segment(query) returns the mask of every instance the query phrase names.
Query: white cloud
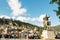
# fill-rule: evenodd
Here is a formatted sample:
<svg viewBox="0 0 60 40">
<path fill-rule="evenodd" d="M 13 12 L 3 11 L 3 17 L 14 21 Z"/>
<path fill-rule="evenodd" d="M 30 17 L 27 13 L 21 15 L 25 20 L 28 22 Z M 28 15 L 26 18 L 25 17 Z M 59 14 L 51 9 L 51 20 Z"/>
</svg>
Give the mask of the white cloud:
<svg viewBox="0 0 60 40">
<path fill-rule="evenodd" d="M 14 16 L 18 16 L 24 14 L 27 10 L 28 9 L 22 8 L 21 7 L 22 5 L 20 4 L 22 3 L 17 0 L 8 0 L 8 3 L 12 11 L 12 14 L 10 15 Z"/>
<path fill-rule="evenodd" d="M 10 19 L 10 17 L 5 15 L 1 15 L 0 18 L 4 18 L 3 17 L 6 19 Z"/>
<path fill-rule="evenodd" d="M 43 19 L 46 15 L 47 14 L 43 14 L 38 17 L 34 18 L 33 17 L 33 21 L 38 22 L 37 24 L 36 22 L 36 25 L 44 27 L 43 26 Z"/>
<path fill-rule="evenodd" d="M 37 21 L 37 18 L 31 18 L 30 22 L 31 21 L 33 21 L 33 22 Z"/>
<path fill-rule="evenodd" d="M 45 14 L 43 14 L 41 15 L 36 19 L 40 22 L 43 22 L 43 18 L 47 15 Z"/>
<path fill-rule="evenodd" d="M 23 22 L 30 22 L 28 21 L 34 22 L 38 21 L 39 22 L 43 22 L 43 17 L 47 16 L 45 14 L 43 15 L 38 16 L 40 17 L 36 17 L 30 18 L 32 17 L 26 17 L 20 16 L 15 19 L 22 21 Z"/>
<path fill-rule="evenodd" d="M 29 18 L 20 16 L 15 19 L 22 21 L 23 22 L 29 22 L 30 20 L 30 18 L 28 17 Z"/>
<path fill-rule="evenodd" d="M 36 25 L 44 27 L 43 26 L 43 19 L 46 15 L 47 14 L 43 14 L 38 17 L 31 18 L 30 21 L 35 22 L 39 22 L 34 24 Z"/>
<path fill-rule="evenodd" d="M 22 21 L 23 22 L 33 22 L 37 21 L 37 18 L 26 17 L 20 16 L 15 19 Z"/>
<path fill-rule="evenodd" d="M 43 14 L 38 17 L 30 18 L 30 21 L 34 21 L 43 22 L 43 18 L 47 15 L 45 14 Z"/>
</svg>

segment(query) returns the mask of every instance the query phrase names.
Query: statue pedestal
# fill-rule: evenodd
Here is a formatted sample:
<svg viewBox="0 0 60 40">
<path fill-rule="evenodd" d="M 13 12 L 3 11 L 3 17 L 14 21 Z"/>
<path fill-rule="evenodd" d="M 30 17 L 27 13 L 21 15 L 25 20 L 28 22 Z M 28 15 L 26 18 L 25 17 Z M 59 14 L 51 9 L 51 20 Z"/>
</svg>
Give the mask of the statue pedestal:
<svg viewBox="0 0 60 40">
<path fill-rule="evenodd" d="M 55 36 L 54 31 L 43 30 L 41 37 L 43 37 L 43 39 L 55 39 Z"/>
</svg>

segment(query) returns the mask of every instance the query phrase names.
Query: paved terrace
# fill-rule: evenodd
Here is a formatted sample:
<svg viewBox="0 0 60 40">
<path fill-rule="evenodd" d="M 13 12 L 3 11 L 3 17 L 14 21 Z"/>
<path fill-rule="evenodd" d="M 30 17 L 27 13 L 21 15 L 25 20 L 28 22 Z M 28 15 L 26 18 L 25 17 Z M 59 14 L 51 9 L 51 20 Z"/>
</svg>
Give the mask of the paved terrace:
<svg viewBox="0 0 60 40">
<path fill-rule="evenodd" d="M 43 39 L 7 39 L 1 38 L 3 39 L 0 39 L 1 40 L 45 40 Z M 60 39 L 45 39 L 48 40 L 60 40 Z"/>
</svg>

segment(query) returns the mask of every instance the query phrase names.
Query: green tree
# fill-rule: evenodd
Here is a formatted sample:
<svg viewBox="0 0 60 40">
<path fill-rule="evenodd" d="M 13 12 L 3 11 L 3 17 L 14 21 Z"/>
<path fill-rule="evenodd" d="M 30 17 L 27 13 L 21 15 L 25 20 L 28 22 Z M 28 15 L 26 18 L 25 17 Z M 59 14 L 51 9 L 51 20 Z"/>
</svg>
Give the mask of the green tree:
<svg viewBox="0 0 60 40">
<path fill-rule="evenodd" d="M 57 16 L 60 18 L 60 0 L 51 0 L 50 3 L 51 4 L 56 3 L 58 6 L 58 10 L 53 10 L 55 11 Z"/>
</svg>

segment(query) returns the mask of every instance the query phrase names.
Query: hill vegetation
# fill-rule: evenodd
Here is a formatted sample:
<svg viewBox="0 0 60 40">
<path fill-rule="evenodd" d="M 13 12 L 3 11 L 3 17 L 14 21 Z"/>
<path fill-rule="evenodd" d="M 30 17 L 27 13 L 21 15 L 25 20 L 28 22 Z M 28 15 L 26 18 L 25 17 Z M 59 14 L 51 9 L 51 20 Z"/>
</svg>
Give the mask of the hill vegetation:
<svg viewBox="0 0 60 40">
<path fill-rule="evenodd" d="M 34 30 L 36 28 L 39 33 L 42 33 L 42 30 L 43 28 L 36 25 L 33 25 L 29 23 L 22 22 L 18 20 L 14 20 L 10 19 L 0 18 L 0 27 L 4 25 L 5 28 L 5 25 L 8 25 L 20 27 L 22 30 L 25 28 Z"/>
<path fill-rule="evenodd" d="M 42 33 L 43 27 L 39 27 L 39 26 L 28 23 L 22 22 L 18 20 L 14 20 L 10 19 L 0 18 L 0 27 L 4 25 L 10 25 L 11 24 L 13 26 L 21 27 L 22 31 L 24 29 L 22 28 L 32 29 L 32 30 L 36 28 L 38 32 Z M 50 27 L 50 30 L 59 31 L 60 31 L 60 25 L 56 26 Z"/>
</svg>

